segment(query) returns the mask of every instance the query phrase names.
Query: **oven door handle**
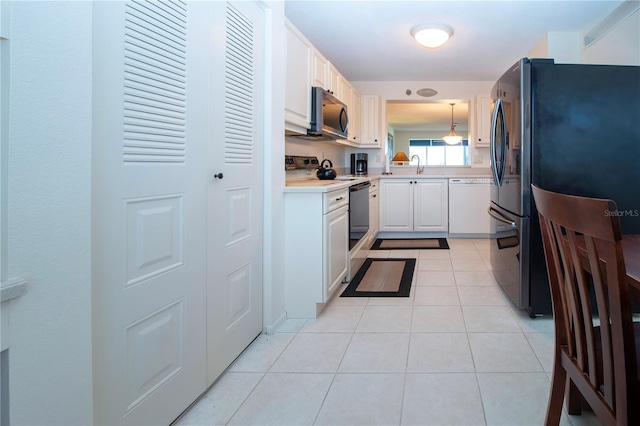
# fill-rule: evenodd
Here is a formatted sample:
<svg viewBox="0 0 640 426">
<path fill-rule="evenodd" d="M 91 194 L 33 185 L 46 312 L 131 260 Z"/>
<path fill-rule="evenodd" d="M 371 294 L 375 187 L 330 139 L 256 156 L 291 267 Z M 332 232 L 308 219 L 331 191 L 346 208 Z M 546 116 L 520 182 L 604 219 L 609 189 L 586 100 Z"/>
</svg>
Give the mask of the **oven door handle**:
<svg viewBox="0 0 640 426">
<path fill-rule="evenodd" d="M 488 212 L 489 215 L 495 219 L 503 223 L 511 225 L 512 228 L 517 228 L 517 224 L 513 221 L 510 220 L 500 213 L 491 207 L 489 207 Z"/>
</svg>

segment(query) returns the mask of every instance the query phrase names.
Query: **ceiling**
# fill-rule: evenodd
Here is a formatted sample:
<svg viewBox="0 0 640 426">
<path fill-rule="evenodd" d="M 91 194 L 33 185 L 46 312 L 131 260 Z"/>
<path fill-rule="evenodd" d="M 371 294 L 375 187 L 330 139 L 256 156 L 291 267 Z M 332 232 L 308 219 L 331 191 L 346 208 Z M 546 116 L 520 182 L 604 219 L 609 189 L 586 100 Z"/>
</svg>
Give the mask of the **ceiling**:
<svg viewBox="0 0 640 426">
<path fill-rule="evenodd" d="M 495 81 L 520 58 L 526 56 L 543 38 L 547 32 L 563 31 L 584 33 L 592 28 L 621 4 L 623 0 L 543 0 L 401 1 L 351 1 L 285 0 L 285 15 L 338 70 L 350 81 Z M 387 123 L 397 131 L 425 130 L 448 131 L 451 123 L 451 110 L 447 101 L 432 103 L 387 103 Z M 430 49 L 418 45 L 409 34 L 413 26 L 429 22 L 448 24 L 454 28 L 454 33 L 450 40 L 440 48 Z M 468 128 L 468 103 L 458 103 L 454 109 L 454 120 L 457 130 L 464 134 Z"/>
<path fill-rule="evenodd" d="M 586 32 L 621 4 L 622 0 L 539 0 L 533 1 L 513 0 L 507 1 L 491 0 L 477 1 L 347 1 L 285 0 L 285 15 L 349 81 L 496 81 L 508 67 L 527 54 L 550 31 Z M 454 27 L 454 36 L 443 46 L 436 49 L 427 49 L 417 44 L 410 35 L 410 27 L 427 22 L 444 23 Z"/>
</svg>

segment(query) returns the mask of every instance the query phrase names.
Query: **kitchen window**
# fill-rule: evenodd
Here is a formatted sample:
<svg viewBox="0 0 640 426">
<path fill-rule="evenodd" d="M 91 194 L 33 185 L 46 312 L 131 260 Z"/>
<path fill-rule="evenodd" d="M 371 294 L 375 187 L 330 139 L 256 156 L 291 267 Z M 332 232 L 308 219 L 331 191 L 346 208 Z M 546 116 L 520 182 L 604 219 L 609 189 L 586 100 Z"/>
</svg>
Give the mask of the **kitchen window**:
<svg viewBox="0 0 640 426">
<path fill-rule="evenodd" d="M 413 155 L 417 155 L 420 159 L 420 164 L 431 166 L 459 166 L 470 165 L 470 156 L 468 140 L 464 139 L 458 145 L 449 145 L 440 139 L 411 139 L 409 142 L 410 159 Z"/>
</svg>

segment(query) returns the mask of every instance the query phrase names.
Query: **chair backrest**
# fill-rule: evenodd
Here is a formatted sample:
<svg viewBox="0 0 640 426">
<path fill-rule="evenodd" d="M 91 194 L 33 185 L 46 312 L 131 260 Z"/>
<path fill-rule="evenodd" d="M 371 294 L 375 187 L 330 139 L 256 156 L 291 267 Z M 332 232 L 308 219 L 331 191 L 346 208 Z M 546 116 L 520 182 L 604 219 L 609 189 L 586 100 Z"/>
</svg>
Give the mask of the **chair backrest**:
<svg viewBox="0 0 640 426">
<path fill-rule="evenodd" d="M 616 205 L 612 200 L 588 198 L 554 193 L 532 185 L 533 193 L 539 216 L 552 298 L 555 323 L 556 340 L 570 361 L 565 369 L 603 424 L 630 424 L 638 419 L 638 380 L 633 323 L 621 241 L 621 234 Z M 571 366 L 584 375 L 571 374 Z M 592 298 L 597 306 L 596 318 Z M 578 376 L 583 380 L 573 380 Z"/>
</svg>

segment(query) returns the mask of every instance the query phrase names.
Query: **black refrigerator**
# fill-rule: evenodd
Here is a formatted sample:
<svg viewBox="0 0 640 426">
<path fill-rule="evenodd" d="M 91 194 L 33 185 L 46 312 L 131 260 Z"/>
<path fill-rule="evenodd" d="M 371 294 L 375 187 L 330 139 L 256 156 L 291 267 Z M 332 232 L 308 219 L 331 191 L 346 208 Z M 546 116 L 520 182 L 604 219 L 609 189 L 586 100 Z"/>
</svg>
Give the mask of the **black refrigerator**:
<svg viewBox="0 0 640 426">
<path fill-rule="evenodd" d="M 640 234 L 640 67 L 574 64 L 556 64 L 553 59 L 523 59 L 519 61 L 502 76 L 492 89 L 491 162 L 494 183 L 491 189 L 491 200 L 488 212 L 492 219 L 491 264 L 494 278 L 516 306 L 527 311 L 531 317 L 551 314 L 552 308 L 538 216 L 530 185 L 535 184 L 547 190 L 582 196 L 614 199 L 619 210 L 611 212 L 620 218 L 622 232 Z"/>
</svg>

